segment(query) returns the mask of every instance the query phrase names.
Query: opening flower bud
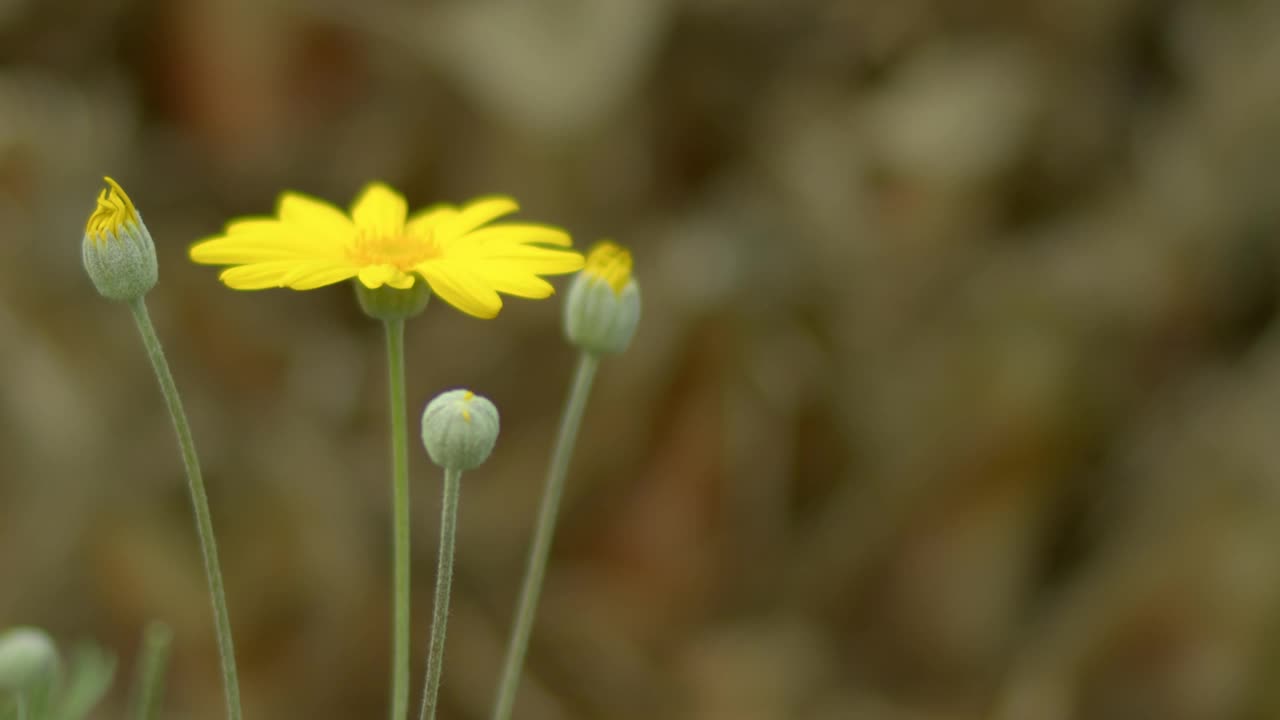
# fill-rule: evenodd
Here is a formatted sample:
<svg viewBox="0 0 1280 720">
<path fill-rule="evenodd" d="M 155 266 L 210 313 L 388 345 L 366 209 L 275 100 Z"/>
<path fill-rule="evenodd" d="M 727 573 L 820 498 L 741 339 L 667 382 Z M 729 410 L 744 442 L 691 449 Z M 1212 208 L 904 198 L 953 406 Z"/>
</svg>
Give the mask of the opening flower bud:
<svg viewBox="0 0 1280 720">
<path fill-rule="evenodd" d="M 479 466 L 488 458 L 496 442 L 500 428 L 498 411 L 491 401 L 468 390 L 458 389 L 442 393 L 429 402 L 422 416 L 422 437 L 424 445 L 433 462 L 448 470 L 467 471 Z"/>
<path fill-rule="evenodd" d="M 99 193 L 96 208 L 87 221 L 82 246 L 82 256 L 84 267 L 100 294 L 111 300 L 132 301 L 141 298 L 156 284 L 158 273 L 156 253 L 153 241 L 134 204 L 116 181 L 108 176 L 105 180 L 109 187 Z"/>
<path fill-rule="evenodd" d="M 585 267 L 573 280 L 564 307 L 565 332 L 571 342 L 586 351 L 594 354 L 619 353 L 627 349 L 635 333 L 640 316 L 641 302 L 639 289 L 631 274 L 632 260 L 628 250 L 610 241 L 601 241 L 594 246 L 588 255 Z"/>
</svg>

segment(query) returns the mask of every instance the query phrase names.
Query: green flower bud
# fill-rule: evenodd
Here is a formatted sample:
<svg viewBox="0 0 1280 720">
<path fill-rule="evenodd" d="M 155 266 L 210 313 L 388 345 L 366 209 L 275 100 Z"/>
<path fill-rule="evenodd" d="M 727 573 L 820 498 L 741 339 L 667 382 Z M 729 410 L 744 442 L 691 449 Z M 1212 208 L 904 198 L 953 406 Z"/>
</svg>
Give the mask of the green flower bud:
<svg viewBox="0 0 1280 720">
<path fill-rule="evenodd" d="M 422 436 L 424 445 L 433 462 L 448 470 L 470 470 L 482 464 L 490 455 L 499 433 L 499 414 L 492 402 L 467 390 L 459 389 L 442 393 L 429 402 L 422 416 Z"/>
<path fill-rule="evenodd" d="M 158 270 L 154 243 L 134 204 L 116 181 L 107 176 L 108 187 L 98 195 L 97 206 L 87 222 L 82 245 L 82 255 L 84 267 L 100 294 L 111 300 L 132 301 L 141 298 L 157 283 Z"/>
<path fill-rule="evenodd" d="M 573 280 L 564 307 L 565 332 L 571 342 L 586 351 L 594 354 L 619 353 L 627 349 L 635 333 L 640 316 L 641 302 L 639 289 L 631 275 L 632 259 L 628 250 L 609 241 L 602 241 L 594 246 L 588 255 L 585 267 Z"/>
<path fill-rule="evenodd" d="M 50 637 L 41 629 L 30 627 L 17 627 L 0 634 L 0 692 L 18 692 L 51 681 L 59 666 L 59 656 L 55 645 Z"/>
</svg>

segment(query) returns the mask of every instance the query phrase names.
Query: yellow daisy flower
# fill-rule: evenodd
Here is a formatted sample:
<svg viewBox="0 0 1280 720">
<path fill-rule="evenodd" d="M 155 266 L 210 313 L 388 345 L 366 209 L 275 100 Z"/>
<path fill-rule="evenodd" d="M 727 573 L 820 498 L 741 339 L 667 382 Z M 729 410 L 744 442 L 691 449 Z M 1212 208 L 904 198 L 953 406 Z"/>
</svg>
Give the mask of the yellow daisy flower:
<svg viewBox="0 0 1280 720">
<path fill-rule="evenodd" d="M 572 249 L 570 236 L 559 228 L 533 223 L 490 223 L 519 209 L 516 201 L 506 196 L 479 197 L 460 208 L 440 204 L 409 215 L 404 197 L 383 183 L 372 183 L 356 198 L 349 215 L 326 202 L 294 192 L 282 193 L 275 216 L 231 220 L 223 234 L 201 241 L 191 247 L 190 258 L 201 264 L 230 265 L 218 277 L 232 289 L 253 290 L 277 287 L 308 290 L 355 278 L 367 288 L 410 289 L 421 277 L 435 294 L 465 313 L 482 318 L 494 318 L 503 305 L 498 293 L 537 299 L 551 296 L 555 289 L 540 276 L 575 272 L 583 267 L 583 257 Z"/>
</svg>

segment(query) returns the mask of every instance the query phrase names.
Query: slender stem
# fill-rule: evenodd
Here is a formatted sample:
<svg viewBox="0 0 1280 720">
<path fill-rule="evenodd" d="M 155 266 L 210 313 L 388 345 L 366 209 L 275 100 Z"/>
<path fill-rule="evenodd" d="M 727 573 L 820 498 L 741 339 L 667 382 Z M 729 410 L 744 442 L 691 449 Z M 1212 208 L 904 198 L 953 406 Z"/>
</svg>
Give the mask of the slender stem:
<svg viewBox="0 0 1280 720">
<path fill-rule="evenodd" d="M 240 692 L 229 616 L 209 506 L 195 445 L 179 394 L 161 345 L 143 299 L 139 298 L 129 303 L 172 419 L 186 470 L 188 482 L 213 609 L 228 718 L 232 720 L 241 720 Z"/>
<path fill-rule="evenodd" d="M 599 361 L 598 356 L 585 352 L 580 357 L 563 413 L 547 477 L 532 544 L 529 551 L 525 575 L 499 685 L 492 720 L 510 720 L 547 566 L 566 477 L 581 421 Z"/>
<path fill-rule="evenodd" d="M 385 323 L 388 364 L 391 425 L 393 525 L 393 640 L 391 720 L 403 720 L 407 717 L 409 705 L 410 576 L 410 518 L 408 468 L 408 429 L 406 403 L 404 349 L 404 319 L 387 319 Z"/>
<path fill-rule="evenodd" d="M 144 633 L 143 646 L 138 663 L 138 683 L 134 700 L 134 720 L 152 720 L 157 717 L 163 694 L 167 661 L 172 640 L 172 632 L 167 625 L 157 622 L 150 623 Z"/>
<path fill-rule="evenodd" d="M 457 514 L 459 500 L 461 471 L 445 469 L 441 517 L 440 541 L 432 626 L 427 663 L 427 674 L 420 720 L 434 720 L 437 706 L 438 691 L 441 678 L 454 563 Z"/>
</svg>

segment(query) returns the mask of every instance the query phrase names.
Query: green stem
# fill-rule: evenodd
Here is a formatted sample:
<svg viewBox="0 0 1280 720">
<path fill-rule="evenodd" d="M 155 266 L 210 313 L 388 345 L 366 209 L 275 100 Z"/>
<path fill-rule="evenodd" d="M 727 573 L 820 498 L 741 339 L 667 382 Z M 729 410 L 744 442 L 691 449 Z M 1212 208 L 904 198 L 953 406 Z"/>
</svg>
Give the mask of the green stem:
<svg viewBox="0 0 1280 720">
<path fill-rule="evenodd" d="M 229 616 L 208 501 L 193 438 L 176 385 L 143 299 L 130 301 L 130 307 L 157 378 L 176 432 L 186 471 L 207 580 L 212 602 L 228 718 L 232 720 L 241 720 L 240 693 Z"/>
<path fill-rule="evenodd" d="M 454 563 L 457 514 L 459 501 L 461 470 L 444 470 L 444 489 L 442 505 L 439 552 L 432 627 L 427 664 L 427 674 L 420 720 L 434 720 L 437 706 L 438 691 L 441 677 Z"/>
<path fill-rule="evenodd" d="M 391 419 L 393 521 L 393 640 L 391 720 L 403 720 L 407 717 L 409 704 L 410 578 L 410 516 L 408 470 L 408 429 L 406 403 L 404 349 L 404 319 L 386 319 L 385 324 L 389 378 L 389 398 Z"/>
<path fill-rule="evenodd" d="M 164 623 L 152 622 L 145 630 L 142 650 L 138 663 L 138 683 L 134 700 L 134 720 L 152 720 L 156 718 L 163 694 L 166 666 L 172 639 L 172 631 Z"/>
<path fill-rule="evenodd" d="M 563 413 L 540 507 L 516 614 L 499 685 L 493 720 L 510 720 L 547 566 L 568 468 L 591 387 L 599 362 L 598 356 L 585 352 L 580 357 Z"/>
</svg>

